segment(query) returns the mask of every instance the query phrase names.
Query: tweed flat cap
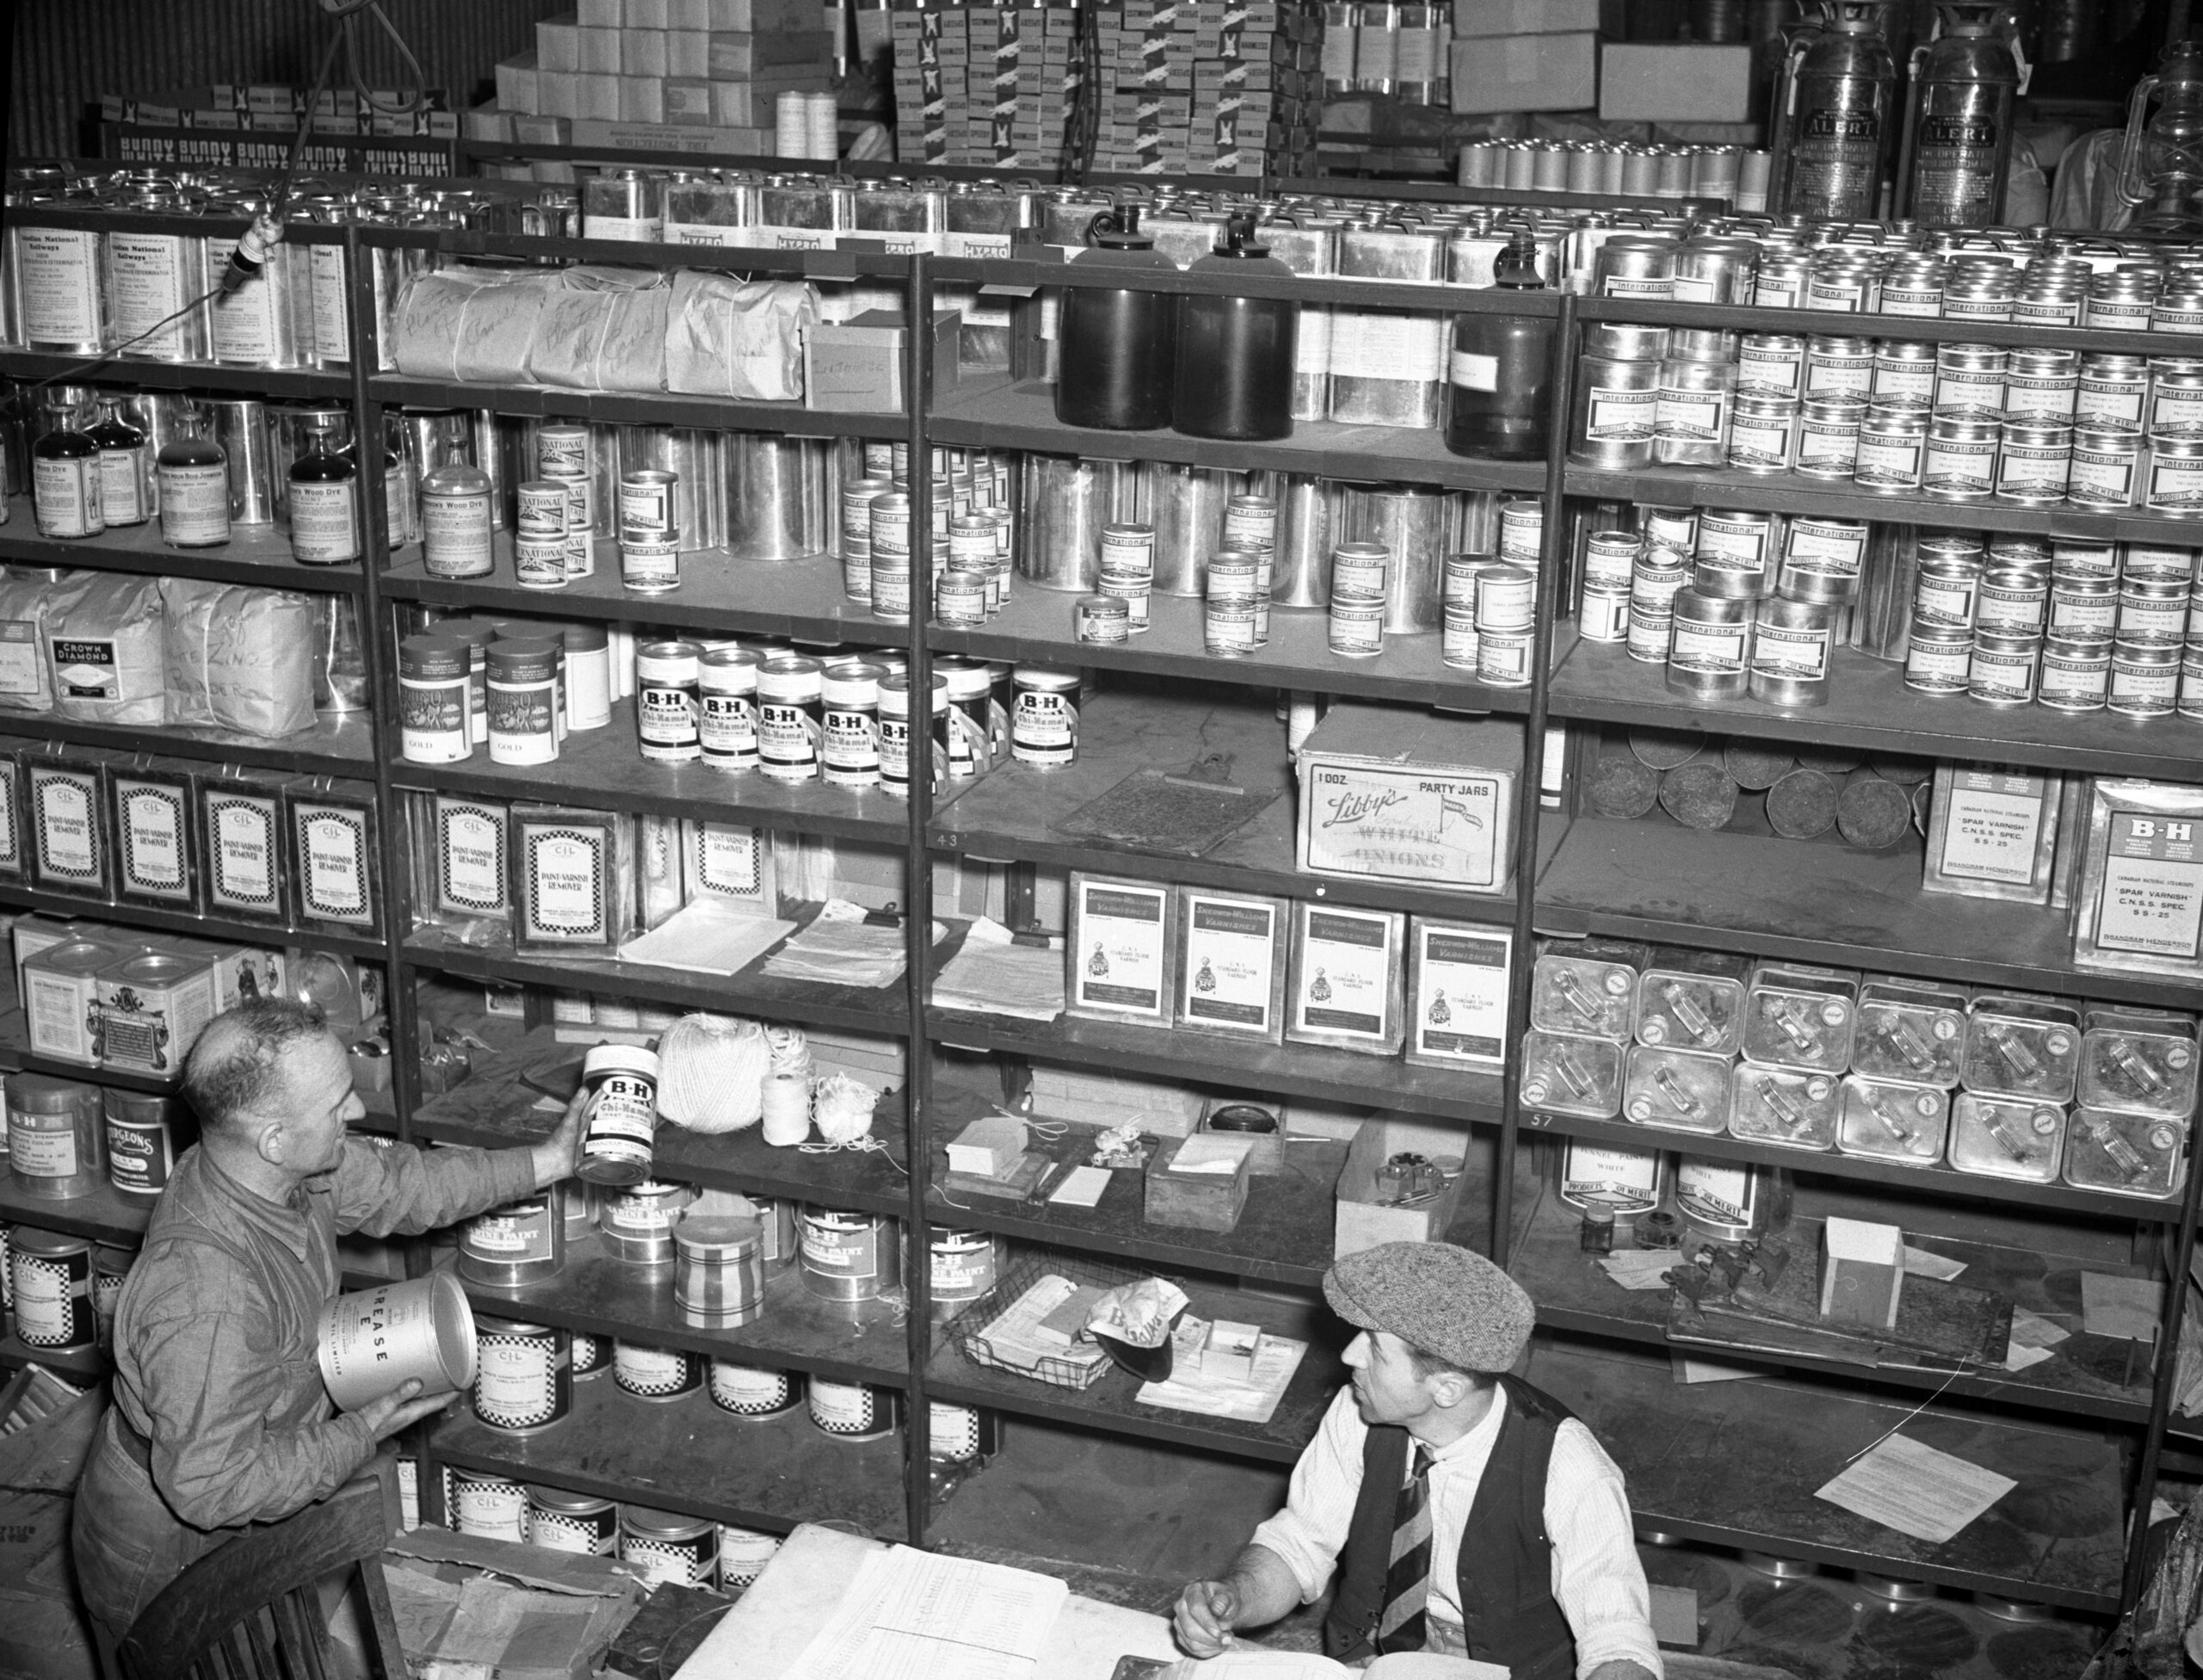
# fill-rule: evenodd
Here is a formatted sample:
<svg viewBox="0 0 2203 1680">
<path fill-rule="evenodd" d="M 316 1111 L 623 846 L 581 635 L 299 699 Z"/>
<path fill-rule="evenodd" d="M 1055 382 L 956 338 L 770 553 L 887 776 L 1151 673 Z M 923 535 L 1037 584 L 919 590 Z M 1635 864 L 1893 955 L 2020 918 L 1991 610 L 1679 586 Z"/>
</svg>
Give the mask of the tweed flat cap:
<svg viewBox="0 0 2203 1680">
<path fill-rule="evenodd" d="M 1337 1261 L 1323 1279 L 1325 1296 L 1338 1316 L 1361 1329 L 1388 1331 L 1424 1351 L 1468 1371 L 1492 1373 L 1509 1371 L 1527 1345 L 1534 1320 L 1534 1305 L 1525 1291 L 1490 1261 L 1451 1244 L 1398 1242 L 1361 1251 Z"/>
</svg>

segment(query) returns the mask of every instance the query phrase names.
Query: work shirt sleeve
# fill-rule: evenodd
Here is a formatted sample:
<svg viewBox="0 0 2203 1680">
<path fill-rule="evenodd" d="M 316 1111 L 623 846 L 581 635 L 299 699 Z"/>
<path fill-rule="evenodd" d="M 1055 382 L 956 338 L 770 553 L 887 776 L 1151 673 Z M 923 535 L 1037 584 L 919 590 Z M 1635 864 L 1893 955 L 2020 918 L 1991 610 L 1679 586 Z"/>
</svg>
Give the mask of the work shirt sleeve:
<svg viewBox="0 0 2203 1680">
<path fill-rule="evenodd" d="M 349 1140 L 332 1183 L 336 1226 L 338 1232 L 364 1232 L 373 1236 L 410 1235 L 447 1226 L 483 1210 L 528 1195 L 536 1189 L 533 1151 L 526 1147 L 491 1152 L 471 1147 L 423 1151 L 403 1144 L 382 1148 L 355 1138 Z"/>
<path fill-rule="evenodd" d="M 342 1485 L 373 1455 L 374 1444 L 366 1422 L 352 1415 L 287 1427 L 270 1426 L 268 1418 L 294 1411 L 302 1383 L 319 1393 L 320 1380 L 310 1354 L 298 1371 L 265 1309 L 266 1292 L 238 1260 L 206 1245 L 176 1245 L 157 1258 L 164 1287 L 142 1300 L 133 1320 L 131 1365 L 137 1374 L 134 1398 L 145 1416 L 153 1483 L 181 1520 L 206 1530 L 285 1518 Z"/>
<path fill-rule="evenodd" d="M 1622 1473 L 1587 1427 L 1573 1418 L 1563 1421 L 1557 1430 L 1546 1483 L 1545 1516 L 1552 1547 L 1553 1592 L 1576 1639 L 1578 1680 L 1614 1660 L 1631 1660 L 1660 1680 L 1663 1671 L 1651 1621 L 1649 1591 L 1634 1541 L 1632 1522 Z"/>
<path fill-rule="evenodd" d="M 1324 1590 L 1347 1540 L 1361 1481 L 1366 1431 L 1349 1385 L 1336 1393 L 1316 1436 L 1296 1462 L 1285 1508 L 1257 1528 L 1250 1541 L 1275 1553 L 1294 1575 L 1304 1603 L 1313 1603 Z"/>
</svg>

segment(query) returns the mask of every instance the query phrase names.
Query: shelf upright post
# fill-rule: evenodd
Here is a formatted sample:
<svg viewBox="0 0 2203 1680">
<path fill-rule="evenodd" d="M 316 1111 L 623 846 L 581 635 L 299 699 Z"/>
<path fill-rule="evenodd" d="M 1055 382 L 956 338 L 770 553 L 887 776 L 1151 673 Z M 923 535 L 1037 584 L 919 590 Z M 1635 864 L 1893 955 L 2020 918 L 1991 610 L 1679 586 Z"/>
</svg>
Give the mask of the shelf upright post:
<svg viewBox="0 0 2203 1680">
<path fill-rule="evenodd" d="M 1503 1268 L 1508 1262 L 1518 1144 L 1521 1040 L 1528 1027 L 1545 750 L 1550 692 L 1552 639 L 1567 534 L 1564 497 L 1568 420 L 1572 406 L 1577 327 L 1575 294 L 1561 294 L 1552 350 L 1549 442 L 1531 658 L 1531 684 L 1521 781 L 1517 801 L 1515 889 L 1507 1032 L 1502 1076 L 1501 1131 L 1492 1206 L 1491 1258 Z"/>
<path fill-rule="evenodd" d="M 2203 1172 L 2191 1158 L 2166 1291 L 2163 1315 L 2154 1347 L 2155 1380 L 2142 1452 L 2132 1496 L 2120 1602 L 2122 1611 L 2132 1609 L 2148 1584 L 2143 1574 L 2151 1506 L 2177 1374 L 2178 1357 L 2191 1262 L 2195 1250 L 2200 1202 L 2203 1204 Z"/>
<path fill-rule="evenodd" d="M 906 1125 L 907 1201 L 904 1280 L 908 1305 L 904 1465 L 908 1540 L 912 1547 L 924 1547 L 929 1500 L 930 1409 L 926 1399 L 925 1370 L 931 1351 L 930 1254 L 925 1207 L 929 1156 L 930 1049 L 924 1026 L 932 942 L 931 863 L 928 837 L 932 804 L 931 658 L 925 633 L 931 615 L 932 590 L 930 448 L 927 423 L 932 400 L 931 323 L 933 286 L 925 253 L 912 255 L 908 285 L 905 386 L 908 425 L 908 477 L 910 503 L 908 649 L 910 712 L 905 747 L 909 756 L 905 904 L 907 948 Z"/>
<path fill-rule="evenodd" d="M 410 1142 L 410 1121 L 417 1096 L 417 1024 L 410 973 L 404 957 L 404 936 L 411 914 L 399 799 L 391 777 L 399 736 L 392 632 L 379 578 L 388 557 L 388 528 L 381 406 L 371 394 L 369 380 L 379 367 L 379 329 L 371 256 L 361 241 L 360 224 L 345 224 L 344 268 L 357 476 L 355 502 L 361 522 L 360 635 L 367 675 L 377 806 L 385 970 L 392 1096 L 400 1141 Z M 423 1523 L 445 1522 L 441 1478 L 434 1473 L 433 1418 L 407 1431 L 414 1459 L 417 1504 Z M 431 1268 L 427 1242 L 415 1238 L 404 1245 L 406 1274 L 418 1277 Z"/>
</svg>

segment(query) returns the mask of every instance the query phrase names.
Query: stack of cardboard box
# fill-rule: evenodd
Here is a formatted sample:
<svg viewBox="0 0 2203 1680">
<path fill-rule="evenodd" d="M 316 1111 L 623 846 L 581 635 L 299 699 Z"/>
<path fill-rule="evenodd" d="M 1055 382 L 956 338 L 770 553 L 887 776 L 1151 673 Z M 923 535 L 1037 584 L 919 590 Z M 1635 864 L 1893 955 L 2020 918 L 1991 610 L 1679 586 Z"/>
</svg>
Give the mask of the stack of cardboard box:
<svg viewBox="0 0 2203 1680">
<path fill-rule="evenodd" d="M 1052 167 L 1063 153 L 1067 123 L 1079 83 L 1074 46 L 1077 13 L 1053 4 L 1042 9 L 974 7 L 892 12 L 898 159 L 906 162 L 1033 169 Z"/>
<path fill-rule="evenodd" d="M 497 66 L 499 111 L 513 119 L 513 138 L 524 142 L 652 145 L 742 153 L 774 152 L 775 102 L 783 91 L 828 92 L 833 85 L 832 46 L 823 0 L 579 0 L 579 9 L 539 22 L 535 49 Z"/>
<path fill-rule="evenodd" d="M 1454 0 L 1451 73 L 1453 112 L 1463 114 L 1589 109 L 1598 103 L 1599 51 L 1601 36 L 1618 38 L 1624 33 L 1623 0 Z"/>
</svg>

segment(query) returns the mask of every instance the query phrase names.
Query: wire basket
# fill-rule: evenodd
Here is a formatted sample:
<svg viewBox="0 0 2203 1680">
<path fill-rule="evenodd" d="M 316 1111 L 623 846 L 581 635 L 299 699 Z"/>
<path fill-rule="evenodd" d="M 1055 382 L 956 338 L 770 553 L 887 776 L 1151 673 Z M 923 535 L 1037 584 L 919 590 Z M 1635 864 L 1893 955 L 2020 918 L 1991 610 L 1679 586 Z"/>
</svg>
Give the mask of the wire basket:
<svg viewBox="0 0 2203 1680">
<path fill-rule="evenodd" d="M 980 1334 L 1025 1295 L 1026 1292 L 1047 1275 L 1059 1275 L 1077 1285 L 1110 1290 L 1157 1275 L 1154 1272 L 1108 1264 L 1072 1251 L 1044 1249 L 1030 1251 L 1003 1271 L 990 1295 L 973 1303 L 946 1325 L 946 1332 L 965 1357 L 976 1364 L 1074 1391 L 1089 1388 L 1114 1366 L 1106 1360 L 1089 1368 L 1071 1361 L 1043 1356 L 1035 1368 L 1014 1364 L 994 1355 Z"/>
</svg>

